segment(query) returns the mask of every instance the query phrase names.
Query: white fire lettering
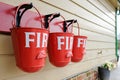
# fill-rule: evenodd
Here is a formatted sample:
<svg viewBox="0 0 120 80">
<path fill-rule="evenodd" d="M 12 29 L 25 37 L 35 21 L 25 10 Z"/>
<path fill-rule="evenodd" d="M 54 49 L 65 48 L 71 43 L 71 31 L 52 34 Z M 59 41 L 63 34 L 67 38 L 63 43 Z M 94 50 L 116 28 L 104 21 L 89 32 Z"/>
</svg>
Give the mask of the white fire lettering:
<svg viewBox="0 0 120 80">
<path fill-rule="evenodd" d="M 78 43 L 77 47 L 78 47 L 82 46 L 80 45 L 83 44 L 83 48 L 84 48 L 86 43 L 86 39 L 80 38 L 78 38 Z"/>
<path fill-rule="evenodd" d="M 60 40 L 65 38 L 63 36 L 59 36 L 57 37 L 58 41 L 58 50 L 61 50 L 61 45 L 65 45 L 63 44 L 65 43 Z"/>
<path fill-rule="evenodd" d="M 42 47 L 47 47 L 47 46 L 48 34 L 44 33 L 43 34 L 42 45 Z"/>
<path fill-rule="evenodd" d="M 68 43 L 69 37 L 66 37 L 66 50 L 68 50 Z"/>
<path fill-rule="evenodd" d="M 35 47 L 40 47 L 40 34 L 42 33 L 37 33 L 37 46 Z"/>
<path fill-rule="evenodd" d="M 58 50 L 61 50 L 62 49 L 62 45 L 67 45 L 65 47 L 66 50 L 72 49 L 72 45 L 73 45 L 73 37 L 66 36 L 65 38 L 64 36 L 58 36 L 57 39 L 58 40 Z M 65 43 L 64 41 L 66 41 L 66 44 Z M 65 39 L 65 40 L 64 39 Z M 63 40 L 63 41 L 62 41 Z"/>
<path fill-rule="evenodd" d="M 73 45 L 73 37 L 70 37 L 70 49 L 72 49 Z"/>
<path fill-rule="evenodd" d="M 35 32 L 25 32 L 25 35 L 26 39 L 25 37 L 26 41 L 25 47 L 30 47 L 30 42 L 34 42 L 34 39 L 30 39 L 29 36 L 31 35 L 35 36 Z"/>
<path fill-rule="evenodd" d="M 35 32 L 25 32 L 25 47 L 29 48 L 30 47 L 30 44 L 32 42 L 38 41 L 36 42 L 36 46 L 38 49 L 39 47 L 47 47 L 48 34 L 47 33 L 40 33 L 40 32 L 35 33 Z M 36 38 L 37 40 L 34 39 L 34 38 L 30 38 L 30 36 L 37 36 L 37 38 Z M 43 36 L 43 37 L 40 37 Z M 41 41 L 41 40 L 43 40 Z M 41 39 L 42 38 L 42 39 Z M 41 46 L 40 46 L 41 45 Z"/>
</svg>

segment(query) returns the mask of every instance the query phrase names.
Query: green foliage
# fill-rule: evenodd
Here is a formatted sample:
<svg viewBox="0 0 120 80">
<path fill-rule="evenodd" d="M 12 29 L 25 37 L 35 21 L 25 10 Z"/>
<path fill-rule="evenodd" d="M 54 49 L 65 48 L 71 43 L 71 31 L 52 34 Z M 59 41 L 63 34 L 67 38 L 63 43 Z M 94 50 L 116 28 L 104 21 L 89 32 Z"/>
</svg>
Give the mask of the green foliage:
<svg viewBox="0 0 120 80">
<path fill-rule="evenodd" d="M 116 64 L 111 62 L 106 62 L 106 63 L 102 65 L 102 67 L 108 69 L 108 70 L 112 70 L 112 69 L 116 68 Z"/>
</svg>

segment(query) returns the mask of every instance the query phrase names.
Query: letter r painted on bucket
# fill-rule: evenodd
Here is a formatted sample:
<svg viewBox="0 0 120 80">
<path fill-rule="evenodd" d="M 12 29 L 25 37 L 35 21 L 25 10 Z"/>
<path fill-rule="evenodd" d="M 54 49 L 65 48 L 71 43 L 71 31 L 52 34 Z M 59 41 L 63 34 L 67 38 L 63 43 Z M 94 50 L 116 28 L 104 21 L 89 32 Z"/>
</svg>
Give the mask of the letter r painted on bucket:
<svg viewBox="0 0 120 80">
<path fill-rule="evenodd" d="M 37 44 L 36 45 L 37 48 L 42 47 L 47 47 L 47 44 L 48 34 L 44 33 L 41 34 L 40 32 L 35 33 L 37 32 L 25 32 L 25 46 L 26 48 L 30 48 L 30 44 L 33 43 Z M 37 36 L 37 38 L 30 38 L 30 36 Z M 41 40 L 41 38 L 42 38 L 42 39 Z M 36 39 L 36 40 L 35 41 L 35 39 Z M 35 43 L 35 42 L 36 42 L 37 43 Z"/>
<path fill-rule="evenodd" d="M 67 37 L 62 36 L 58 36 L 57 38 L 58 44 L 58 50 L 62 50 L 62 46 L 65 46 L 66 51 L 67 50 L 72 49 L 73 41 L 73 37 L 71 37 L 65 36 Z"/>
</svg>

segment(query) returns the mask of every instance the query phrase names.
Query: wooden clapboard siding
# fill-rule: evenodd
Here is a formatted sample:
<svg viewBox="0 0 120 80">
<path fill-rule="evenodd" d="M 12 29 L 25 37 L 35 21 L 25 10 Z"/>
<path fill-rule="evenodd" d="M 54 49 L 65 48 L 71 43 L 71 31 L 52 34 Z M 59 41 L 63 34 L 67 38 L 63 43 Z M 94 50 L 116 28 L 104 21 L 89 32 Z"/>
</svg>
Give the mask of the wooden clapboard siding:
<svg viewBox="0 0 120 80">
<path fill-rule="evenodd" d="M 59 80 L 63 79 L 67 74 L 69 76 L 83 71 L 83 70 L 85 71 L 95 67 L 103 63 L 102 59 L 103 60 L 107 60 L 105 59 L 109 60 L 114 59 L 111 55 L 106 55 L 108 56 L 103 56 L 98 58 L 97 56 L 97 58 L 89 59 L 83 61 L 79 63 L 72 63 L 65 67 L 61 68 L 57 68 L 53 66 L 50 64 L 51 65 L 46 65 L 44 69 L 38 72 L 34 73 L 25 73 L 21 71 L 15 66 L 14 57 L 15 56 L 11 56 L 11 59 L 10 56 L 2 56 L 2 59 L 0 60 L 7 60 L 2 63 L 6 65 L 3 65 L 4 67 L 0 67 L 4 69 L 0 71 L 4 72 L 1 75 L 1 79 L 12 80 L 34 80 L 32 79 L 40 80 L 44 80 L 42 79 L 47 80 L 49 79 L 54 80 Z M 5 67 L 5 66 L 9 66 L 6 70 Z M 88 67 L 89 65 L 89 69 Z"/>
<path fill-rule="evenodd" d="M 0 33 L 0 54 L 13 54 L 13 50 L 11 41 L 11 37 L 7 35 L 1 35 Z"/>
<path fill-rule="evenodd" d="M 15 6 L 19 5 L 19 4 L 32 2 L 37 8 L 40 12 L 41 14 L 60 13 L 64 16 L 66 20 L 69 19 L 77 19 L 78 22 L 80 26 L 80 35 L 84 35 L 88 37 L 86 47 L 86 52 L 82 61 L 77 63 L 74 63 L 72 62 L 68 65 L 64 67 L 60 68 L 55 67 L 52 65 L 50 63 L 47 57 L 46 62 L 46 63 L 45 67 L 41 70 L 35 73 L 27 73 L 22 71 L 17 67 L 16 66 L 15 61 L 15 57 L 13 51 L 11 40 L 11 36 L 7 35 L 0 34 L 0 80 L 61 80 L 69 76 L 86 71 L 90 69 L 98 66 L 102 64 L 106 61 L 115 59 L 115 10 L 111 4 L 108 0 L 0 0 L 2 2 Z M 78 33 L 78 29 L 76 24 L 74 24 L 74 27 L 73 32 L 76 36 Z"/>
<path fill-rule="evenodd" d="M 113 8 L 110 8 L 110 7 L 108 8 L 107 6 L 111 5 L 107 0 L 103 0 L 102 2 L 105 2 L 102 4 L 100 1 L 102 0 L 97 0 L 95 1 L 91 0 L 87 0 L 89 3 L 98 9 L 100 13 L 104 14 L 104 15 L 109 17 L 112 21 L 115 21 L 114 14 L 116 13 L 113 12 Z M 107 3 L 104 1 L 107 1 L 108 4 L 104 4 L 105 3 Z M 111 9 L 109 11 L 109 8 Z M 98 12 L 98 14 L 99 14 L 99 13 Z M 113 24 L 114 24 L 114 23 L 113 22 Z"/>
<path fill-rule="evenodd" d="M 102 41 L 106 41 L 107 40 L 109 42 L 114 42 L 114 37 L 113 39 L 114 35 L 106 34 L 107 33 L 102 33 L 103 31 L 98 32 L 94 31 L 92 31 L 89 29 L 81 29 L 80 31 L 80 35 L 86 35 L 91 37 L 88 37 L 88 39 L 93 40 Z M 75 35 L 78 35 L 78 29 L 76 28 L 73 29 Z M 109 37 L 110 40 L 108 40 Z M 97 35 L 97 39 L 96 37 Z"/>
<path fill-rule="evenodd" d="M 110 49 L 112 48 L 108 49 L 104 49 L 92 50 L 88 50 L 85 55 L 83 61 L 90 60 L 95 58 L 99 58 L 109 56 L 114 55 L 115 52 L 114 49 Z M 103 56 L 103 54 L 104 54 L 104 55 Z"/>
</svg>

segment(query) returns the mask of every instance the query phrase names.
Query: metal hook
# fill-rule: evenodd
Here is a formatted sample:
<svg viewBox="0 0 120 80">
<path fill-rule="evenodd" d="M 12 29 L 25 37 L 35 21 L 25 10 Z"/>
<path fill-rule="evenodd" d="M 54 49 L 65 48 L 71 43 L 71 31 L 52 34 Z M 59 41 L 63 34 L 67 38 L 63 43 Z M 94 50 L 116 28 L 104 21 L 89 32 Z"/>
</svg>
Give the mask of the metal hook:
<svg viewBox="0 0 120 80">
<path fill-rule="evenodd" d="M 64 32 L 66 32 L 68 27 L 73 23 L 76 23 L 78 21 L 73 19 L 71 20 L 67 20 L 63 22 Z M 69 24 L 65 24 L 68 22 L 69 22 Z"/>
<path fill-rule="evenodd" d="M 49 27 L 49 22 L 50 22 L 55 18 L 56 18 L 60 16 L 60 13 L 54 13 L 56 14 L 51 14 L 45 15 L 44 22 L 46 23 L 44 24 L 46 29 Z M 50 17 L 51 17 L 51 18 L 50 19 Z"/>
</svg>

